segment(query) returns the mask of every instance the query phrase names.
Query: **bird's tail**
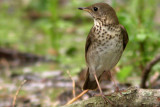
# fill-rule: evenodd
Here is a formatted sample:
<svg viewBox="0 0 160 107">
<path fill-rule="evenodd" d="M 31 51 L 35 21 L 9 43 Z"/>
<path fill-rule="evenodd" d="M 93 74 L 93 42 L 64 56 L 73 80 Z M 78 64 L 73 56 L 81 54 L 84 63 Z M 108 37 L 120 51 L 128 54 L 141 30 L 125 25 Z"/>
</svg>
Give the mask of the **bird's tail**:
<svg viewBox="0 0 160 107">
<path fill-rule="evenodd" d="M 95 90 L 97 88 L 97 84 L 95 79 L 91 81 L 89 77 L 90 77 L 89 68 L 88 68 L 86 76 L 86 78 L 85 82 L 83 86 L 83 90 L 87 90 L 87 89 L 91 90 Z M 98 81 L 100 78 L 99 76 Z"/>
</svg>

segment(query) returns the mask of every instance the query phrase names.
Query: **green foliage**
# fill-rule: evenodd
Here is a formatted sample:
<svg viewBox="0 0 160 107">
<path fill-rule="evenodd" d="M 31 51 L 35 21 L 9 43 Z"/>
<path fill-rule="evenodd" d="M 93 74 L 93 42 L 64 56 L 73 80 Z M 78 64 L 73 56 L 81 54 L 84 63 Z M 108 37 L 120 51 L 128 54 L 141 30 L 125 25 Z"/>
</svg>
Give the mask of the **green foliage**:
<svg viewBox="0 0 160 107">
<path fill-rule="evenodd" d="M 129 42 L 124 54 L 125 58 L 128 58 L 127 62 L 128 62 L 135 68 L 134 71 L 141 71 L 148 61 L 152 59 L 157 53 L 158 55 L 159 47 L 160 39 L 158 39 L 159 33 L 158 29 L 156 29 L 156 25 L 154 22 L 154 18 L 156 11 L 155 7 L 158 2 L 157 0 L 152 1 L 152 0 L 147 1 L 143 0 L 132 0 L 134 1 L 129 1 L 127 2 L 128 6 L 124 6 L 124 8 L 120 8 L 120 9 L 118 12 L 119 19 L 121 24 L 122 24 L 126 27 L 129 37 Z M 124 62 L 121 61 L 122 63 L 121 62 L 122 66 Z"/>
<path fill-rule="evenodd" d="M 127 77 L 129 77 L 129 75 L 130 75 L 132 70 L 133 70 L 132 66 L 127 66 L 123 67 L 120 71 L 121 72 L 118 72 L 116 76 L 117 76 L 117 79 L 121 82 L 127 82 Z"/>
</svg>

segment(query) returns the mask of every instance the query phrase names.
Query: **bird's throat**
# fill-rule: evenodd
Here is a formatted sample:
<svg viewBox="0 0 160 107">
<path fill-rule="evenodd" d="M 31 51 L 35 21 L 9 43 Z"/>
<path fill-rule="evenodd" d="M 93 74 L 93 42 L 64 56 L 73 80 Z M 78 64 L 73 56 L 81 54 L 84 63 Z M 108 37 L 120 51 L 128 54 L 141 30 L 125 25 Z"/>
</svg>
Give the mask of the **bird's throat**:
<svg viewBox="0 0 160 107">
<path fill-rule="evenodd" d="M 116 21 L 110 18 L 106 18 L 108 17 L 104 18 L 94 18 L 94 26 L 106 26 L 110 25 L 108 26 L 113 25 L 118 25 L 119 24 L 118 19 Z"/>
<path fill-rule="evenodd" d="M 99 19 L 94 19 L 94 26 L 102 26 L 102 21 Z"/>
</svg>

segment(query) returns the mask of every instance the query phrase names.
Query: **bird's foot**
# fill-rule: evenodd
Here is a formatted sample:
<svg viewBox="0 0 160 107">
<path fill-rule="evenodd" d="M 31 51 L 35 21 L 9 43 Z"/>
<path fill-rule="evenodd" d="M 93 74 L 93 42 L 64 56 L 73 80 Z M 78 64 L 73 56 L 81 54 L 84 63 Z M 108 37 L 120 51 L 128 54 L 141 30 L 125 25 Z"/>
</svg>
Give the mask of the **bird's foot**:
<svg viewBox="0 0 160 107">
<path fill-rule="evenodd" d="M 119 87 L 116 87 L 115 91 L 116 93 L 120 93 L 122 95 L 123 90 L 120 90 Z"/>
<path fill-rule="evenodd" d="M 103 99 L 105 103 L 111 103 L 109 104 L 113 105 L 113 102 L 108 99 L 105 95 L 106 94 L 100 93 L 102 94 L 97 94 L 93 96 L 101 96 Z"/>
<path fill-rule="evenodd" d="M 107 102 L 110 103 L 112 105 L 113 105 L 112 101 L 111 101 L 103 94 L 101 94 L 102 97 L 106 104 Z"/>
</svg>

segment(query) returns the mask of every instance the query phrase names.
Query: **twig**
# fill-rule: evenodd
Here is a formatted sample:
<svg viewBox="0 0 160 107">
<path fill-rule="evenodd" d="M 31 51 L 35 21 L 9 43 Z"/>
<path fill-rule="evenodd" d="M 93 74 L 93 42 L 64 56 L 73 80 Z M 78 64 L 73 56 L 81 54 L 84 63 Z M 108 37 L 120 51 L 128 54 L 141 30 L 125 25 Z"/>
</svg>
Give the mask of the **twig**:
<svg viewBox="0 0 160 107">
<path fill-rule="evenodd" d="M 73 89 L 72 92 L 74 99 L 76 97 L 75 88 L 75 82 L 71 75 L 70 74 L 70 73 L 67 69 L 67 74 L 68 74 L 72 81 L 72 85 Z"/>
<path fill-rule="evenodd" d="M 142 79 L 141 84 L 141 88 L 147 88 L 146 83 L 148 77 L 150 72 L 151 72 L 152 67 L 160 61 L 160 54 L 158 55 L 152 60 L 147 64 L 143 71 Z"/>
<path fill-rule="evenodd" d="M 82 92 L 76 97 L 75 90 L 75 82 L 72 78 L 72 77 L 69 72 L 68 70 L 67 73 L 71 79 L 72 80 L 73 90 L 73 96 L 74 98 L 69 101 L 66 105 L 71 104 L 76 101 L 86 93 L 90 90 L 85 90 Z"/>
<path fill-rule="evenodd" d="M 159 72 L 155 72 L 151 78 L 149 83 L 150 83 L 151 88 L 152 87 L 156 85 L 156 82 L 160 74 Z"/>
<path fill-rule="evenodd" d="M 24 84 L 28 81 L 27 80 L 23 80 L 20 85 L 17 91 L 16 92 L 16 93 L 13 100 L 12 107 L 15 107 L 17 97 L 19 93 L 19 92 Z"/>
<path fill-rule="evenodd" d="M 85 90 L 76 97 L 70 100 L 66 105 L 67 105 L 71 104 L 76 101 L 86 93 L 90 90 Z"/>
</svg>

